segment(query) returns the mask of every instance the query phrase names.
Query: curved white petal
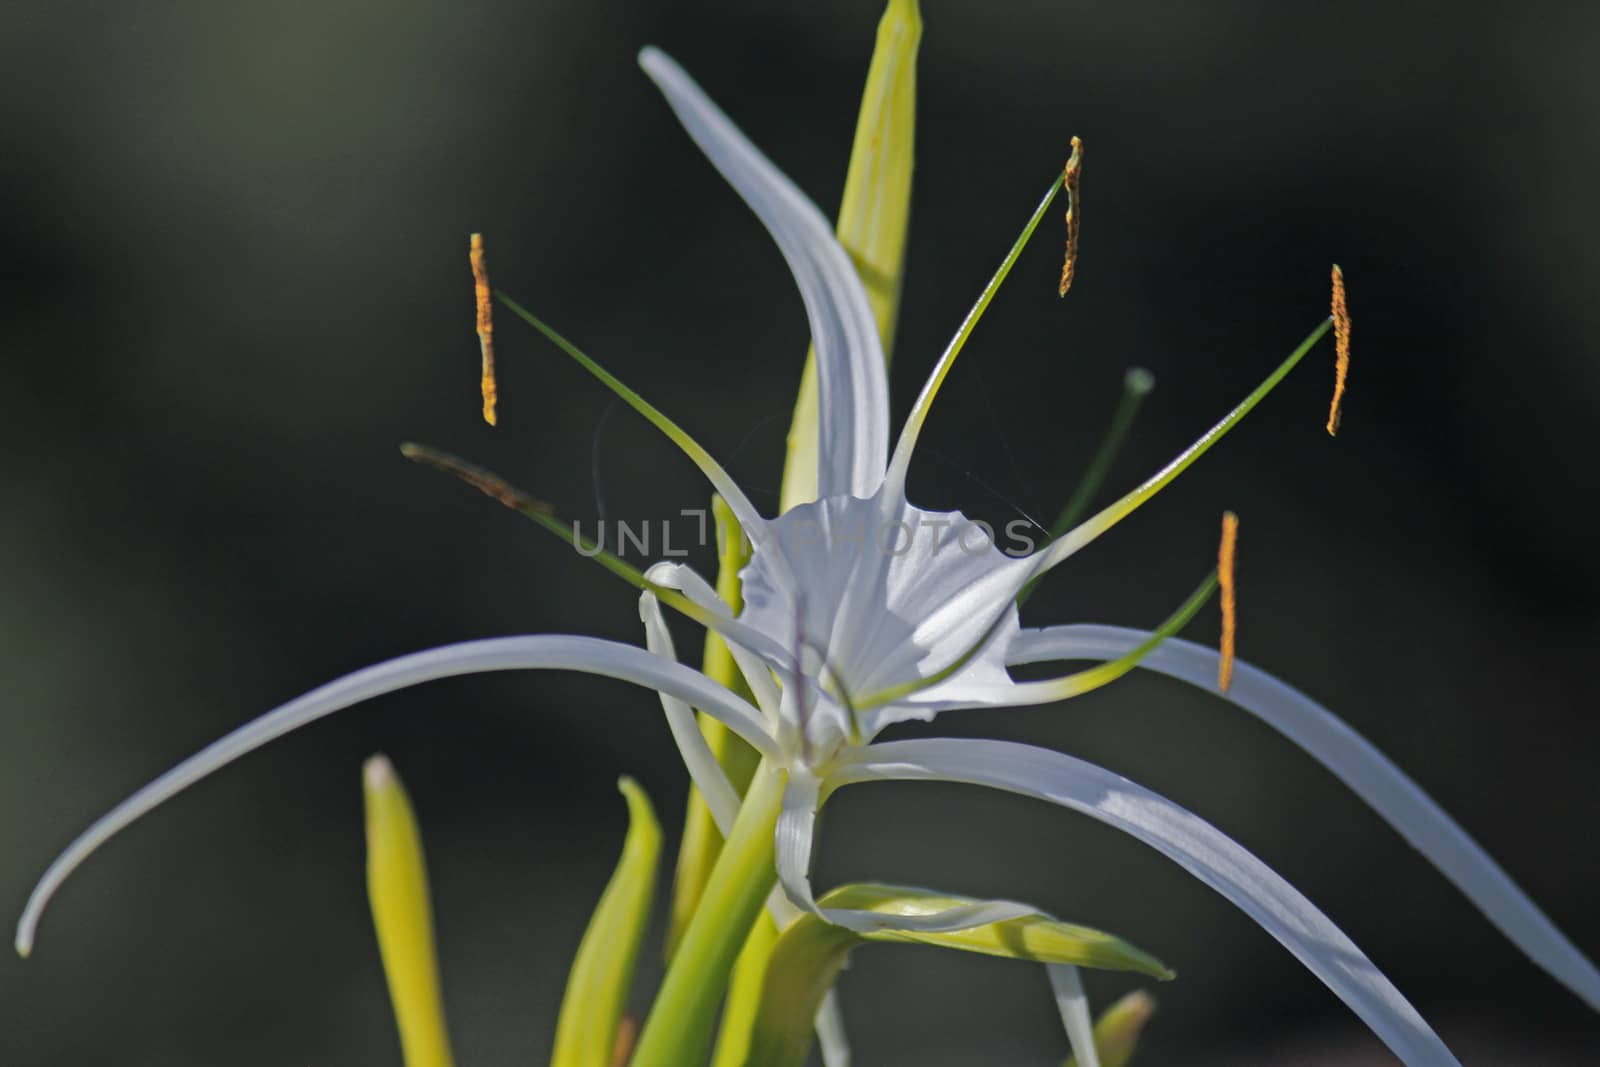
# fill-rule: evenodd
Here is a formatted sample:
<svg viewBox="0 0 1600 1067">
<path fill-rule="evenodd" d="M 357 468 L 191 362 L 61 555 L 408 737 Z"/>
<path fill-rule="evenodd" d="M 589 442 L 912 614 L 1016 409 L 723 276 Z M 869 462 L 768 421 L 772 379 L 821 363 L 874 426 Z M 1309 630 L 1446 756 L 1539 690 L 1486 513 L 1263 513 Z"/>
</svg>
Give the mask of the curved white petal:
<svg viewBox="0 0 1600 1067">
<path fill-rule="evenodd" d="M 1098 1047 L 1094 1038 L 1092 1020 L 1087 997 L 1083 988 L 1078 967 L 1066 964 L 1047 964 L 1046 969 L 1069 1042 L 1078 1067 L 1099 1067 Z"/>
<path fill-rule="evenodd" d="M 800 909 L 853 931 L 898 930 L 929 933 L 953 931 L 1043 914 L 1037 907 L 1010 900 L 979 901 L 924 914 L 886 914 L 863 909 L 821 908 L 815 900 L 809 874 L 820 795 L 820 780 L 804 769 L 791 770 L 775 831 L 775 860 L 779 882 L 791 902 Z"/>
<path fill-rule="evenodd" d="M 685 702 L 663 691 L 660 697 L 670 730 L 693 783 L 703 796 L 719 830 L 725 836 L 730 832 L 740 805 L 740 798 L 708 744 L 693 710 Z M 647 650 L 677 664 L 675 648 L 656 596 L 647 591 L 640 595 L 639 608 L 641 622 L 645 625 Z"/>
<path fill-rule="evenodd" d="M 640 66 L 657 85 L 692 138 L 768 229 L 790 267 L 805 305 L 816 354 L 820 400 L 818 496 L 841 494 L 870 495 L 882 481 L 888 457 L 889 416 L 886 366 L 876 323 L 862 282 L 823 214 L 731 122 L 676 63 L 659 50 L 648 46 L 639 55 Z"/>
<path fill-rule="evenodd" d="M 361 701 L 433 680 L 468 674 L 507 670 L 550 669 L 574 670 L 615 678 L 665 692 L 706 711 L 730 727 L 765 756 L 776 751 L 755 710 L 731 692 L 699 673 L 630 645 L 583 636 L 541 635 L 490 639 L 445 646 L 374 665 L 327 684 L 265 714 L 215 742 L 157 778 L 91 825 L 51 864 L 32 893 L 18 925 L 16 944 L 21 955 L 30 952 L 37 924 L 47 902 L 69 874 L 106 840 L 164 801 L 214 771 L 285 733 Z"/>
<path fill-rule="evenodd" d="M 820 792 L 820 781 L 806 769 L 797 766 L 790 771 L 775 829 L 775 865 L 779 883 L 792 904 L 806 912 L 821 915 L 810 884 L 809 870 Z"/>
<path fill-rule="evenodd" d="M 732 619 L 732 611 L 709 583 L 688 565 L 660 561 L 646 571 L 646 577 L 657 584 L 681 592 L 695 604 L 726 619 Z M 735 638 L 719 631 L 758 705 L 771 722 L 775 722 L 781 702 L 781 692 L 770 667 Z"/>
<path fill-rule="evenodd" d="M 1340 779 L 1467 896 L 1481 912 L 1531 959 L 1595 1009 L 1600 1011 L 1600 973 L 1478 844 L 1404 772 L 1344 722 L 1300 692 L 1254 666 L 1236 660 L 1230 692 L 1216 693 L 1217 651 L 1182 639 L 1169 639 L 1142 660 L 1142 667 L 1206 689 L 1246 710 L 1304 750 Z M 1146 631 L 1111 626 L 1073 625 L 1024 632 L 1013 646 L 1013 664 L 1066 659 L 1114 659 L 1149 637 Z"/>
<path fill-rule="evenodd" d="M 1141 839 L 1229 899 L 1278 940 L 1349 1005 L 1407 1065 L 1457 1065 L 1457 1061 L 1408 1002 L 1346 936 L 1306 898 L 1247 850 L 1201 819 L 1172 802 L 1112 772 L 1070 756 L 1024 744 L 1000 741 L 932 739 L 891 742 L 869 746 L 847 756 L 829 777 L 828 788 L 868 780 L 925 779 L 982 785 L 1037 798 L 1086 814 Z"/>
</svg>

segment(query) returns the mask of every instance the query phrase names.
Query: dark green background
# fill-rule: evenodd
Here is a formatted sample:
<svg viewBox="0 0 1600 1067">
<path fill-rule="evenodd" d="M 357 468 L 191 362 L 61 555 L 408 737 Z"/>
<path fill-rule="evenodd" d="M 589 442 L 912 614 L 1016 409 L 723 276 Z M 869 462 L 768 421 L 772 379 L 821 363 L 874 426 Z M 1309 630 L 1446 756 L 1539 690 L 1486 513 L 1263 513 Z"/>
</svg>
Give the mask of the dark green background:
<svg viewBox="0 0 1600 1067">
<path fill-rule="evenodd" d="M 826 211 L 836 207 L 878 8 L 872 4 L 8 4 L 0 13 L 0 196 L 6 283 L 0 290 L 0 589 L 0 911 L 19 911 L 32 879 L 80 827 L 148 778 L 250 716 L 348 669 L 436 643 L 511 632 L 567 631 L 638 640 L 633 592 L 483 498 L 400 460 L 397 442 L 418 438 L 480 459 L 584 521 L 594 519 L 593 454 L 611 518 L 660 518 L 705 498 L 696 471 L 549 346 L 502 317 L 502 427 L 480 424 L 465 235 L 485 230 L 495 277 L 690 428 L 770 508 L 806 325 L 780 256 L 693 148 L 633 62 L 642 43 L 670 50 Z M 1325 348 L 1194 472 L 1043 586 L 1028 619 L 1154 624 L 1204 573 L 1224 506 L 1241 513 L 1241 652 L 1335 707 L 1415 775 L 1591 954 L 1600 952 L 1593 676 L 1600 572 L 1593 546 L 1596 288 L 1597 17 L 1583 5 L 963 4 L 927 2 L 913 233 L 892 395 L 898 417 L 1078 133 L 1088 142 L 1082 263 L 1069 301 L 1054 297 L 1061 234 L 1053 222 L 1021 261 L 942 395 L 910 484 L 914 501 L 998 520 L 1055 509 L 1093 448 L 1129 364 L 1149 366 L 1159 381 L 1113 486 L 1152 471 L 1243 394 L 1325 313 L 1327 263 L 1344 263 L 1357 327 L 1348 412 L 1337 442 L 1322 432 L 1332 354 Z M 379 1064 L 399 1061 L 364 901 L 358 765 L 385 750 L 410 783 L 428 840 L 452 1023 L 463 1064 L 535 1063 L 546 1055 L 566 965 L 624 830 L 616 775 L 637 775 L 675 834 L 685 781 L 652 694 L 583 677 L 521 675 L 442 683 L 373 703 L 272 746 L 173 802 L 96 857 L 57 899 L 31 962 L 0 958 L 0 1060 L 8 1064 Z M 1099 760 L 1189 805 L 1259 852 L 1346 928 L 1471 1063 L 1590 1062 L 1600 1022 L 1523 957 L 1329 775 L 1247 717 L 1177 684 L 1136 678 L 1064 707 L 947 715 L 938 730 L 1029 739 Z M 1125 935 L 1174 965 L 1144 1063 L 1388 1062 L 1336 999 L 1236 910 L 1134 841 L 1042 805 L 963 788 L 908 784 L 843 793 L 829 810 L 817 880 L 878 877 L 1023 898 Z M 1023 965 L 904 947 L 863 952 L 842 984 L 860 1063 L 1049 1063 L 1063 1049 L 1042 975 Z M 1131 984 L 1092 977 L 1102 1001 Z"/>
</svg>

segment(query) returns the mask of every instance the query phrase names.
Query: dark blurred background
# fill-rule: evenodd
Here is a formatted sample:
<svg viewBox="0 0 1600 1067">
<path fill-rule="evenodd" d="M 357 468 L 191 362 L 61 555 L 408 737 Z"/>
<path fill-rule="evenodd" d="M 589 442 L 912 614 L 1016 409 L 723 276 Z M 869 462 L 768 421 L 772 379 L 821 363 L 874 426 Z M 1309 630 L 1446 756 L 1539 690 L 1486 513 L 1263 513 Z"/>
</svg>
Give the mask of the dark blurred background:
<svg viewBox="0 0 1600 1067">
<path fill-rule="evenodd" d="M 502 315 L 500 429 L 480 423 L 466 234 L 485 231 L 493 276 L 691 429 L 769 509 L 806 336 L 801 306 L 775 248 L 693 148 L 633 61 L 645 42 L 670 50 L 827 212 L 836 208 L 879 7 L 873 4 L 8 4 L 0 12 L 3 501 L 0 505 L 0 903 L 13 915 L 46 862 L 90 819 L 192 750 L 280 701 L 355 667 L 440 642 L 515 632 L 568 631 L 639 640 L 633 591 L 481 496 L 402 461 L 395 445 L 416 438 L 477 458 L 582 520 L 642 520 L 701 504 L 707 490 L 691 466 L 556 351 Z M 1222 508 L 1241 513 L 1241 652 L 1339 710 L 1430 790 L 1592 956 L 1600 951 L 1593 655 L 1600 632 L 1600 570 L 1586 513 L 1595 492 L 1596 266 L 1600 15 L 1590 5 L 968 4 L 927 0 L 910 262 L 892 392 L 897 418 L 1078 134 L 1087 141 L 1082 262 L 1070 299 L 1056 300 L 1060 224 L 1047 226 L 991 309 L 940 401 L 910 485 L 915 502 L 997 520 L 1054 513 L 1101 435 L 1128 365 L 1148 366 L 1159 382 L 1110 486 L 1124 488 L 1163 462 L 1247 391 L 1326 313 L 1328 263 L 1344 264 L 1355 322 L 1355 360 L 1341 437 L 1322 431 L 1332 374 L 1327 346 L 1191 474 L 1044 585 L 1027 619 L 1154 625 L 1207 568 Z M 0 957 L 0 1060 L 8 1064 L 398 1063 L 364 892 L 359 762 L 384 750 L 409 782 L 427 838 L 452 1026 L 462 1063 L 539 1062 L 547 1053 L 566 967 L 625 829 L 616 776 L 637 775 L 675 836 L 686 783 L 652 693 L 579 676 L 522 674 L 445 682 L 373 702 L 271 746 L 172 802 L 95 857 L 56 900 L 32 961 Z M 947 715 L 939 730 L 1029 739 L 1098 760 L 1177 799 L 1236 835 L 1329 911 L 1471 1063 L 1595 1063 L 1600 1021 L 1530 963 L 1329 774 L 1247 716 L 1175 682 L 1135 678 L 1064 707 Z M 909 784 L 844 792 L 829 808 L 817 881 L 875 878 L 1020 897 L 1124 935 L 1174 965 L 1142 1063 L 1388 1063 L 1340 1002 L 1231 906 L 1131 839 L 1043 805 L 971 789 Z M 1037 968 L 911 947 L 862 951 L 842 985 L 860 1063 L 1054 1063 L 1064 1046 Z M 1102 1002 L 1136 983 L 1092 975 Z M 652 938 L 640 985 L 660 973 Z"/>
</svg>

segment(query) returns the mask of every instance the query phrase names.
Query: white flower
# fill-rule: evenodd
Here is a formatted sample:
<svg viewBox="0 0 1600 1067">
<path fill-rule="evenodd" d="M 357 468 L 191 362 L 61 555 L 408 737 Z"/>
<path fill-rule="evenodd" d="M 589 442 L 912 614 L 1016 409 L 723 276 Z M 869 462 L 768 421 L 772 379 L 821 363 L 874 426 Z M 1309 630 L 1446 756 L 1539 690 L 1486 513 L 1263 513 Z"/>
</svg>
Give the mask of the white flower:
<svg viewBox="0 0 1600 1067">
<path fill-rule="evenodd" d="M 1009 257 L 932 372 L 891 453 L 883 350 L 863 286 L 825 218 L 732 124 L 667 56 L 646 48 L 640 60 L 694 139 L 765 224 L 792 269 L 809 317 L 819 376 L 818 499 L 772 519 L 762 517 L 723 469 L 679 428 L 536 319 L 531 321 L 660 427 L 701 467 L 756 546 L 744 578 L 745 609 L 735 619 L 708 584 L 685 565 L 659 564 L 647 572 L 641 610 L 650 650 L 576 635 L 511 637 L 442 647 L 365 669 L 271 711 L 157 778 L 89 828 L 48 868 L 20 920 L 17 944 L 26 953 L 43 907 L 64 878 L 105 839 L 189 784 L 277 736 L 362 700 L 437 678 L 496 670 L 567 669 L 618 678 L 659 691 L 691 773 L 725 828 L 740 805 L 693 723 L 691 708 L 704 709 L 747 740 L 787 782 L 777 829 L 778 874 L 792 903 L 854 927 L 887 922 L 880 914 L 818 910 L 807 876 L 817 808 L 833 790 L 861 782 L 916 778 L 969 783 L 1036 797 L 1116 826 L 1163 853 L 1239 906 L 1329 986 L 1408 1064 L 1454 1064 L 1454 1058 L 1400 993 L 1313 904 L 1243 847 L 1183 808 L 1105 769 L 1063 754 L 1006 741 L 937 739 L 874 743 L 884 726 L 954 708 L 1046 703 L 1101 685 L 1139 665 L 1210 689 L 1218 653 L 1183 641 L 1160 641 L 1199 606 L 1197 595 L 1156 634 L 1103 627 L 1020 628 L 1014 603 L 1024 585 L 1077 551 L 1176 477 L 1262 398 L 1326 330 L 1321 326 L 1256 392 L 1161 472 L 1077 529 L 1025 559 L 1002 553 L 982 527 L 960 514 L 923 511 L 905 501 L 905 477 L 921 427 L 949 367 L 1011 263 Z M 1470 838 L 1390 762 L 1327 711 L 1257 669 L 1240 663 L 1229 699 L 1290 738 L 1354 789 L 1540 965 L 1599 1010 L 1600 974 Z M 756 697 L 756 707 L 673 659 L 658 605 L 665 600 L 725 637 Z M 951 929 L 1034 911 L 1003 900 L 899 921 L 925 929 Z M 1068 659 L 1105 661 L 1103 666 L 1042 681 L 1016 682 L 1010 666 Z M 1084 1016 L 1070 975 L 1056 974 L 1063 1008 L 1081 1031 Z"/>
</svg>

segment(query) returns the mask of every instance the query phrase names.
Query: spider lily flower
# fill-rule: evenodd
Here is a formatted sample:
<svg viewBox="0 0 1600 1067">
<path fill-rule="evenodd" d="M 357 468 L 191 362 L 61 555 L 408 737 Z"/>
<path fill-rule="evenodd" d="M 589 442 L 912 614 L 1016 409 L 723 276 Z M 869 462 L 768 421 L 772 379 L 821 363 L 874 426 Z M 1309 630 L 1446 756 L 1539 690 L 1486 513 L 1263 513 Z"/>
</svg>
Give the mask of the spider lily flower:
<svg viewBox="0 0 1600 1067">
<path fill-rule="evenodd" d="M 705 474 L 756 546 L 744 575 L 745 608 L 735 617 L 695 572 L 675 563 L 624 577 L 722 636 L 746 677 L 755 704 L 662 654 L 611 641 L 565 635 L 512 637 L 447 646 L 366 669 L 291 701 L 179 764 L 94 824 L 46 871 L 19 923 L 18 949 L 27 952 L 43 906 L 65 877 L 105 839 L 187 785 L 277 736 L 362 700 L 437 678 L 493 670 L 556 669 L 585 671 L 642 685 L 724 722 L 764 757 L 638 1044 L 636 1065 L 674 1062 L 682 1018 L 710 1018 L 739 942 L 764 903 L 774 869 L 793 905 L 852 931 L 948 932 L 1018 918 L 1025 904 L 968 902 L 925 915 L 890 915 L 816 901 L 807 875 L 816 811 L 832 790 L 873 780 L 930 779 L 974 784 L 1043 799 L 1115 826 L 1160 851 L 1240 907 L 1326 983 L 1408 1064 L 1454 1064 L 1454 1058 L 1392 984 L 1313 904 L 1243 847 L 1183 808 L 1104 769 L 1063 754 L 1003 741 L 936 739 L 879 743 L 873 737 L 890 724 L 951 709 L 1047 703 L 1087 691 L 1139 666 L 1196 611 L 1212 587 L 1209 581 L 1160 629 L 1124 643 L 1100 666 L 1041 681 L 1017 682 L 1008 667 L 1068 655 L 1019 624 L 1014 601 L 1025 586 L 1103 534 L 1209 450 L 1287 374 L 1332 324 L 1325 321 L 1240 405 L 1148 481 L 1030 557 L 1012 559 L 960 513 L 920 510 L 905 500 L 905 476 L 934 399 L 959 352 L 1061 184 L 1056 181 L 932 372 L 892 450 L 882 344 L 862 282 L 820 211 L 745 139 L 670 59 L 650 48 L 640 58 L 693 138 L 764 223 L 794 272 L 810 322 L 818 380 L 817 498 L 770 520 L 762 517 L 722 467 L 680 428 L 541 321 L 505 302 L 665 432 Z M 1389 764 L 1319 709 L 1284 700 L 1240 665 L 1240 683 L 1256 713 L 1326 762 L 1429 857 L 1538 963 L 1599 1009 L 1600 975 L 1468 838 Z M 1056 975 L 1065 1017 L 1075 1032 L 1087 1017 L 1065 976 Z M 717 789 L 713 769 L 697 757 L 688 763 L 709 803 Z"/>
</svg>

